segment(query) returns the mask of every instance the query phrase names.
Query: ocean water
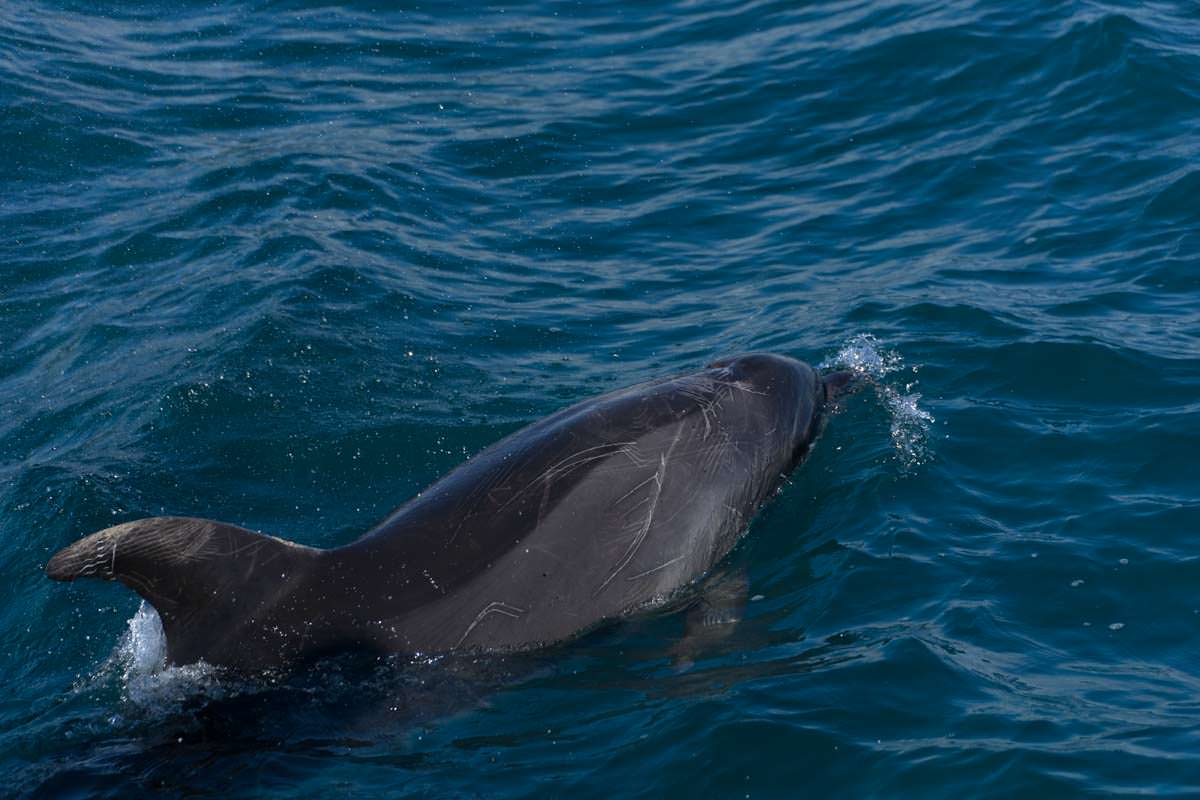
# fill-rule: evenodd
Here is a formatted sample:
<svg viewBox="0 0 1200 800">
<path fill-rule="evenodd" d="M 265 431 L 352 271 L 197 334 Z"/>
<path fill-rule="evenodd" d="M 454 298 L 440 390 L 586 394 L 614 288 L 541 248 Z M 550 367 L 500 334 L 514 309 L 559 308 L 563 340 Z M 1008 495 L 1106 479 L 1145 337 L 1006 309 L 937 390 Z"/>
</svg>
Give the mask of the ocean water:
<svg viewBox="0 0 1200 800">
<path fill-rule="evenodd" d="M 1192 2 L 897 2 L 887 0 L 464 4 L 4 1 L 0 6 L 0 482 L 0 795 L 60 797 L 736 797 L 1042 797 L 1108 793 L 1200 796 L 1200 14 Z M 52 584 L 41 571 L 56 549 L 112 523 L 163 513 L 214 517 L 321 547 L 349 541 L 434 479 L 498 438 L 578 399 L 752 349 L 854 368 L 867 381 L 727 561 L 750 580 L 746 617 L 727 637 L 686 652 L 682 616 L 665 612 L 620 622 L 550 651 L 500 659 L 330 660 L 297 674 L 245 682 L 196 665 L 165 669 L 154 615 L 117 584 Z"/>
</svg>

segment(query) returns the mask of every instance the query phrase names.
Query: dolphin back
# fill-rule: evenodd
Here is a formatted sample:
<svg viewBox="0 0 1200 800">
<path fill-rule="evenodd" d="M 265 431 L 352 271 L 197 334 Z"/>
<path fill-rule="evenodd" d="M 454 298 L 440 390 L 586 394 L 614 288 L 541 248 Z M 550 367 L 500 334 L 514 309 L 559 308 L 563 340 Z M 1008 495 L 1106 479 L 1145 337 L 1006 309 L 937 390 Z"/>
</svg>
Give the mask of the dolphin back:
<svg viewBox="0 0 1200 800">
<path fill-rule="evenodd" d="M 524 649 L 566 639 L 603 621 L 667 602 L 706 573 L 732 548 L 757 510 L 804 457 L 821 427 L 826 387 L 809 364 L 770 354 L 749 354 L 715 363 L 699 372 L 631 387 L 584 401 L 509 436 L 478 455 L 429 488 L 362 539 L 339 550 L 335 557 L 360 585 L 367 575 L 400 603 L 374 605 L 382 649 L 415 652 Z"/>
</svg>

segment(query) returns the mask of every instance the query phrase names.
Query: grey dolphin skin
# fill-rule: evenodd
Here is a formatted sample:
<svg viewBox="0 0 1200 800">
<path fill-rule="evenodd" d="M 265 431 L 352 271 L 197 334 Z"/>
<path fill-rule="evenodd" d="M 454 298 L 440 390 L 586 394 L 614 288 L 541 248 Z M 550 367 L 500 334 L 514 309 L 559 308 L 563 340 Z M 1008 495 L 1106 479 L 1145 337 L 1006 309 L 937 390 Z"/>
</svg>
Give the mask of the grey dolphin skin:
<svg viewBox="0 0 1200 800">
<path fill-rule="evenodd" d="M 808 453 L 834 397 L 851 380 L 848 372 L 822 376 L 806 363 L 773 354 L 751 354 L 717 362 L 693 374 L 645 383 L 578 403 L 501 440 L 448 474 L 352 543 L 324 551 L 206 519 L 167 517 L 141 519 L 99 531 L 58 552 L 45 567 L 48 577 L 66 582 L 84 576 L 119 580 L 152 604 L 162 619 L 170 663 L 206 662 L 242 670 L 268 669 L 351 647 L 386 653 L 425 653 L 527 649 L 567 639 L 602 622 L 668 599 L 709 571 L 732 548 L 757 510 Z"/>
</svg>

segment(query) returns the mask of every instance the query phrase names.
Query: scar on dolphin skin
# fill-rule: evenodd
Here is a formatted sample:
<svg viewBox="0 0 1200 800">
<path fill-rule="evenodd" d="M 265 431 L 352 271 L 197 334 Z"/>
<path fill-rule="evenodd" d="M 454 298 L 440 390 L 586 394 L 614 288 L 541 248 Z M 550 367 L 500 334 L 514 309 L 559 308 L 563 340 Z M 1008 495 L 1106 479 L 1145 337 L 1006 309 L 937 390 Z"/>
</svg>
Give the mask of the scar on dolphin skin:
<svg viewBox="0 0 1200 800">
<path fill-rule="evenodd" d="M 626 577 L 626 581 L 634 581 L 660 571 L 682 560 L 685 556 L 679 555 L 663 563 L 638 573 Z"/>
<path fill-rule="evenodd" d="M 489 614 L 499 614 L 510 618 L 517 619 L 526 612 L 526 610 L 500 601 L 492 601 L 485 606 L 476 616 L 468 626 L 455 645 L 456 649 L 462 646 L 466 639 Z"/>
<path fill-rule="evenodd" d="M 601 593 L 625 567 L 630 563 L 645 540 L 653 523 L 653 519 L 662 491 L 663 483 L 670 458 L 683 433 L 683 428 L 679 426 L 666 452 L 660 456 L 660 464 L 652 479 L 655 485 L 644 522 L 623 556 L 616 565 L 609 576 L 605 579 L 595 591 L 595 595 Z"/>
</svg>

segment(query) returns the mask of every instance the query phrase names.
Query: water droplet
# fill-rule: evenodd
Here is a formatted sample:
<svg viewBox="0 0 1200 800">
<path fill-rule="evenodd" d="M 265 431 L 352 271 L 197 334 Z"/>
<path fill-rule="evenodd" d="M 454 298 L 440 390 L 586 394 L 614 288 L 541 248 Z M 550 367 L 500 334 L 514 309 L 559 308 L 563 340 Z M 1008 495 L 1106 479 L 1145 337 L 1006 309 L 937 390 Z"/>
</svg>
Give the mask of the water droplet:
<svg viewBox="0 0 1200 800">
<path fill-rule="evenodd" d="M 922 395 L 912 390 L 916 382 L 907 382 L 901 390 L 883 381 L 885 377 L 904 368 L 903 361 L 898 353 L 885 349 L 872 334 L 858 334 L 850 339 L 835 355 L 819 364 L 822 369 L 845 369 L 873 385 L 891 417 L 890 434 L 897 457 L 905 471 L 925 463 L 930 455 L 926 442 L 930 426 L 936 419 L 918 405 Z"/>
</svg>

